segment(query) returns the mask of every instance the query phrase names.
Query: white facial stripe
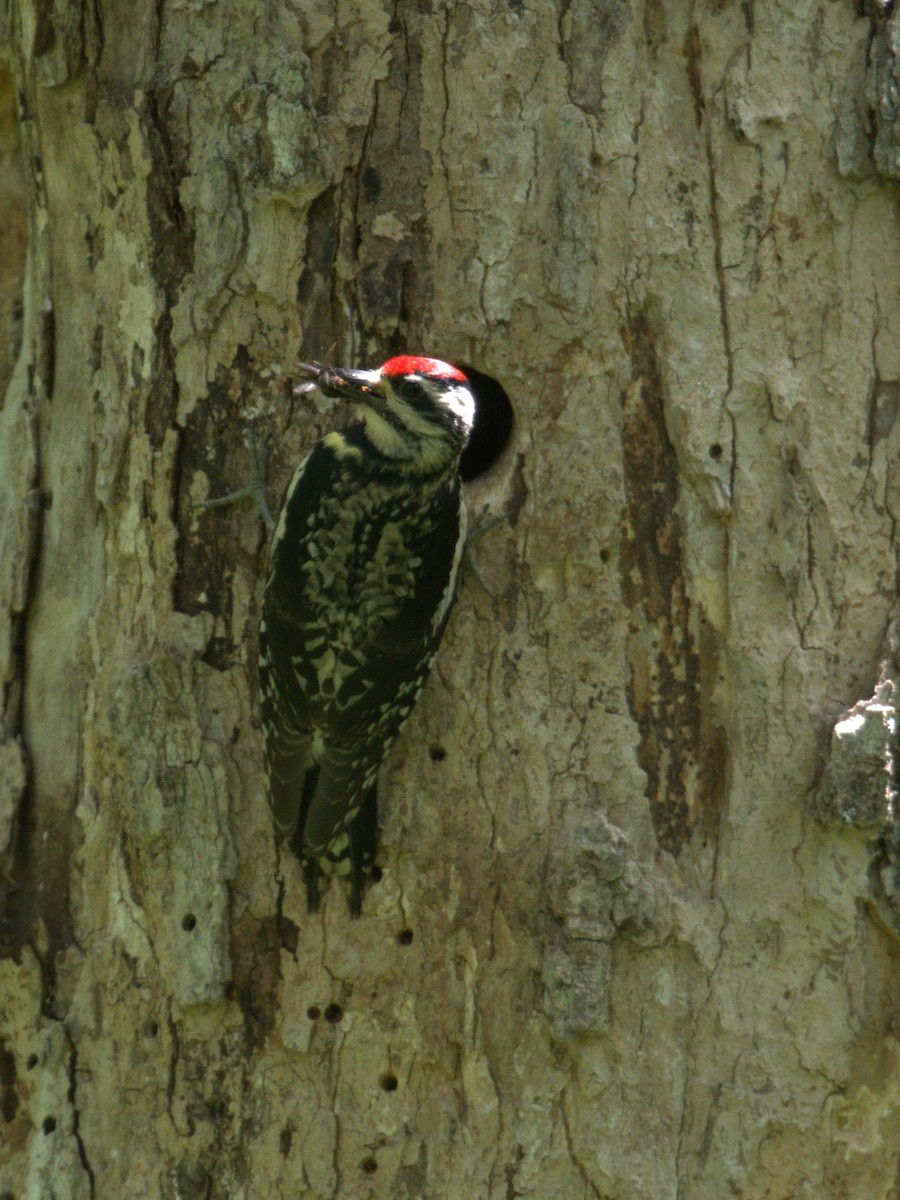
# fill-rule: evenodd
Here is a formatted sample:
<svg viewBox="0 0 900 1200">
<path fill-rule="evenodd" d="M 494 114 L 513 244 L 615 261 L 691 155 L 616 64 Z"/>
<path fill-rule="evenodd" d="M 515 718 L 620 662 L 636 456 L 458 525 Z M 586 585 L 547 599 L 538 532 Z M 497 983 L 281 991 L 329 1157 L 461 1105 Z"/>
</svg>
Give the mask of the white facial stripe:
<svg viewBox="0 0 900 1200">
<path fill-rule="evenodd" d="M 467 430 L 471 429 L 474 423 L 475 411 L 474 399 L 468 387 L 462 386 L 452 389 L 444 394 L 442 401 L 448 408 L 458 416 Z"/>
<path fill-rule="evenodd" d="M 422 379 L 423 386 L 427 388 L 435 404 L 447 408 L 459 418 L 467 431 L 471 430 L 474 420 L 475 409 L 474 400 L 468 387 L 463 385 L 446 390 L 433 384 L 428 379 Z M 439 426 L 411 406 L 396 398 L 392 389 L 387 388 L 387 403 L 400 417 L 404 425 L 414 434 L 424 437 L 443 437 L 442 431 Z"/>
</svg>

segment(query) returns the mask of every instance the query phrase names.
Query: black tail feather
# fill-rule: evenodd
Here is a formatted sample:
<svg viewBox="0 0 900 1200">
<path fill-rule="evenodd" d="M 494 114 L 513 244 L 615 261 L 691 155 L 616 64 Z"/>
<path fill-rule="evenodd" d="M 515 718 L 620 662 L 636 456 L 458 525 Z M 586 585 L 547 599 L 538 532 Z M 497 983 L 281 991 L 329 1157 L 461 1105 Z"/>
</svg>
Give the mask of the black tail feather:
<svg viewBox="0 0 900 1200">
<path fill-rule="evenodd" d="M 362 909 L 362 897 L 367 879 L 374 864 L 377 845 L 377 784 L 373 784 L 368 791 L 354 819 L 347 828 L 347 845 L 346 856 L 349 861 L 349 884 L 348 905 L 351 915 L 360 916 Z M 291 848 L 301 863 L 307 892 L 307 907 L 310 914 L 318 911 L 322 890 L 321 885 L 323 874 L 320 857 L 308 855 L 303 846 L 303 817 L 308 808 L 317 783 L 318 767 L 313 767 L 307 772 L 301 809 L 301 819 L 291 840 Z"/>
<path fill-rule="evenodd" d="M 348 901 L 351 914 L 357 916 L 361 914 L 362 894 L 368 872 L 374 863 L 377 841 L 377 784 L 373 784 L 367 793 L 354 820 L 348 829 L 350 868 L 350 891 Z"/>
</svg>

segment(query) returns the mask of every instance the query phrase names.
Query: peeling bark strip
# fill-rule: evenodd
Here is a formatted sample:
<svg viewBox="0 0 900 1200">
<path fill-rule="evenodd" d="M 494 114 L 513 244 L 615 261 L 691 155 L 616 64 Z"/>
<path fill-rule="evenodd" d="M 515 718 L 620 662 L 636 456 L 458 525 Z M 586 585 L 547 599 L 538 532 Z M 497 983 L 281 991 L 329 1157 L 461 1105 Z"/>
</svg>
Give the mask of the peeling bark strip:
<svg viewBox="0 0 900 1200">
<path fill-rule="evenodd" d="M 713 834 L 726 786 L 727 749 L 722 729 L 715 723 L 714 690 L 718 673 L 718 640 L 713 629 L 688 594 L 683 561 L 683 536 L 677 508 L 679 493 L 678 464 L 665 424 L 663 388 L 651 329 L 643 315 L 629 323 L 627 345 L 632 363 L 632 382 L 623 395 L 623 454 L 627 511 L 621 565 L 623 591 L 631 612 L 627 651 L 629 667 L 628 703 L 640 733 L 638 760 L 647 777 L 647 795 L 659 846 L 677 855 L 696 827 L 705 839 Z"/>
</svg>

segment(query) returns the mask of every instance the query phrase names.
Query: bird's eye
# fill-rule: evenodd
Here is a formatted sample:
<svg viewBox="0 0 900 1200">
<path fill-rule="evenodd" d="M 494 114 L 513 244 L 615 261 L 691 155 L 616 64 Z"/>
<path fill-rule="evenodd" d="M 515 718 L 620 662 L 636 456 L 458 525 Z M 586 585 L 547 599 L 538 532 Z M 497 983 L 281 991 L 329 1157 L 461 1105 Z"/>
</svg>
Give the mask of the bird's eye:
<svg viewBox="0 0 900 1200">
<path fill-rule="evenodd" d="M 426 395 L 424 386 L 418 381 L 414 379 L 406 379 L 401 384 L 398 390 L 402 399 L 412 402 L 421 401 Z"/>
</svg>

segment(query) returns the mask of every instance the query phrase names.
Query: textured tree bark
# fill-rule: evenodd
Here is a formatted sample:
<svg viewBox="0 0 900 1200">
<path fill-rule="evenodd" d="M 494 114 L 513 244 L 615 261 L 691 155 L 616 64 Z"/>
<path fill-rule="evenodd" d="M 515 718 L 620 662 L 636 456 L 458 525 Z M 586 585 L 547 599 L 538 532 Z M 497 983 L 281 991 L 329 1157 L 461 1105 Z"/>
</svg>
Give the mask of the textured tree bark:
<svg viewBox="0 0 900 1200">
<path fill-rule="evenodd" d="M 842 3 L 534 3 L 450 5 L 170 3 L 155 6 L 2 0 L 0 93 L 0 395 L 0 884 L 0 1195 L 6 1200 L 238 1197 L 615 1200 L 897 1197 L 900 1118 L 898 827 L 888 771 L 897 666 L 900 344 L 896 219 L 898 10 Z M 264 798 L 255 697 L 255 628 L 267 535 L 253 508 L 204 511 L 197 503 L 247 481 L 249 429 L 268 450 L 271 501 L 310 442 L 344 415 L 291 395 L 298 356 L 366 366 L 407 348 L 471 365 L 501 381 L 517 410 L 513 445 L 471 496 L 513 516 L 477 546 L 489 592 L 467 576 L 432 681 L 383 774 L 381 878 L 354 922 L 337 892 L 309 919 L 296 864 L 275 845 Z"/>
</svg>

